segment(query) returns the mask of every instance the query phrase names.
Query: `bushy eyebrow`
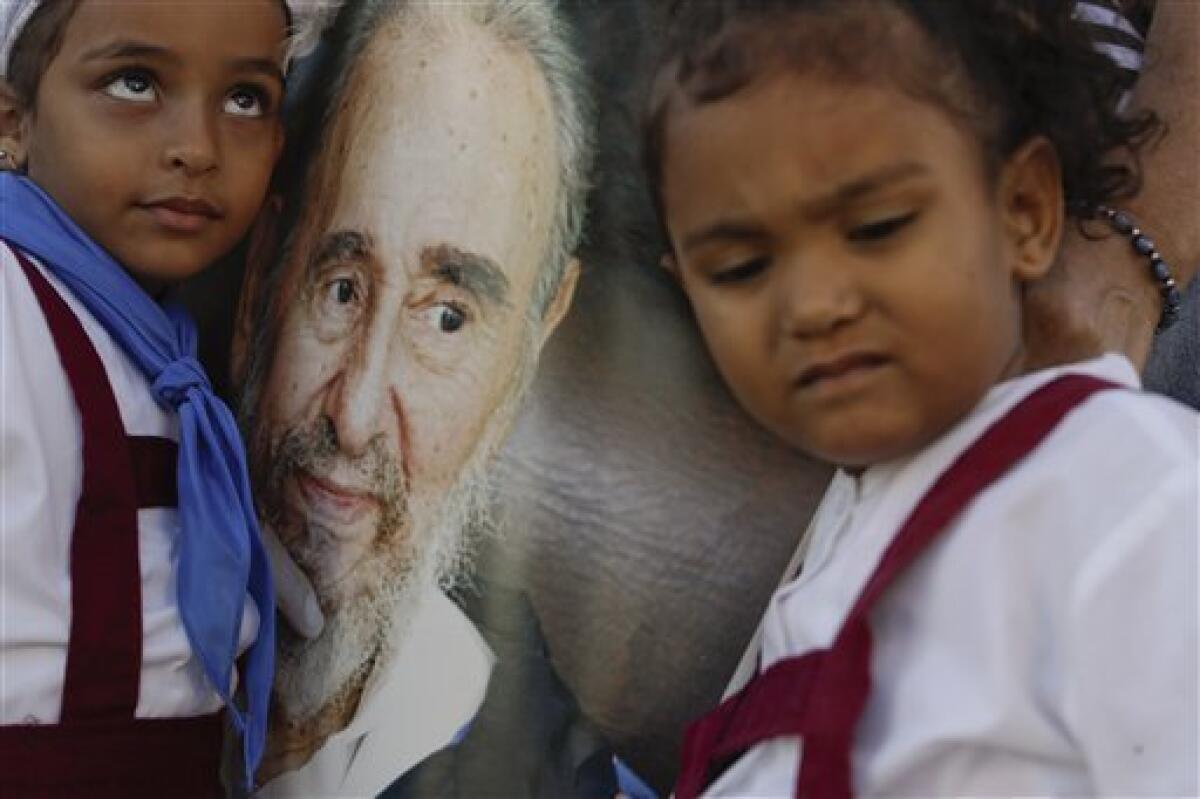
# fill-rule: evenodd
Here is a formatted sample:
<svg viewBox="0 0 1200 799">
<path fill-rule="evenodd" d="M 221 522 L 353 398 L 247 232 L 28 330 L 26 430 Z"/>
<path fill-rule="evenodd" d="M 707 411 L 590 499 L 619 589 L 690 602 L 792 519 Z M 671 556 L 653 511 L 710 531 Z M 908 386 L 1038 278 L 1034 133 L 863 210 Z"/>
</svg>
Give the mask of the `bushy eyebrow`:
<svg viewBox="0 0 1200 799">
<path fill-rule="evenodd" d="M 835 210 L 896 183 L 927 174 L 930 170 L 924 165 L 914 161 L 896 163 L 846 182 L 819 196 L 804 200 L 799 204 L 800 210 L 805 216 L 816 217 L 825 216 Z M 715 223 L 687 235 L 682 242 L 681 250 L 686 251 L 712 241 L 758 240 L 764 236 L 762 230 L 755 225 L 737 220 L 720 220 Z"/>
<path fill-rule="evenodd" d="M 509 307 L 510 284 L 506 275 L 494 259 L 444 243 L 426 247 L 421 254 L 422 270 L 442 282 L 461 287 L 481 301 L 502 307 Z"/>
<path fill-rule="evenodd" d="M 324 235 L 309 262 L 307 271 L 310 279 L 314 278 L 327 263 L 344 261 L 365 262 L 373 258 L 374 245 L 370 235 L 359 231 L 341 230 Z"/>
</svg>

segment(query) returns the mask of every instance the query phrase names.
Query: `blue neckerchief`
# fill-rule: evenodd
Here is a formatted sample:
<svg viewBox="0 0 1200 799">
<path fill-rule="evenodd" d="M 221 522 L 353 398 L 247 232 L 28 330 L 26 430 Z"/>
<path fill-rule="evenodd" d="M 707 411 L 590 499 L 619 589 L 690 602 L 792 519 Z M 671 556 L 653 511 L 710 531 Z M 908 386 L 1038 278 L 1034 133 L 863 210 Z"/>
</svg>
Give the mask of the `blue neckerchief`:
<svg viewBox="0 0 1200 799">
<path fill-rule="evenodd" d="M 179 413 L 180 440 L 177 476 L 180 524 L 177 595 L 181 619 L 190 643 L 214 689 L 221 695 L 243 740 L 246 773 L 251 779 L 264 750 L 268 704 L 274 671 L 274 599 L 269 566 L 260 536 L 248 482 L 244 449 L 231 411 L 213 392 L 203 368 L 196 359 L 196 327 L 180 307 L 163 308 L 153 301 L 108 253 L 96 244 L 34 182 L 10 172 L 0 172 L 0 236 L 35 256 L 82 301 L 150 381 L 158 403 Z M 256 602 L 260 618 L 258 638 L 247 654 L 246 683 L 249 710 L 244 712 L 231 701 L 231 679 L 246 593 Z"/>
</svg>

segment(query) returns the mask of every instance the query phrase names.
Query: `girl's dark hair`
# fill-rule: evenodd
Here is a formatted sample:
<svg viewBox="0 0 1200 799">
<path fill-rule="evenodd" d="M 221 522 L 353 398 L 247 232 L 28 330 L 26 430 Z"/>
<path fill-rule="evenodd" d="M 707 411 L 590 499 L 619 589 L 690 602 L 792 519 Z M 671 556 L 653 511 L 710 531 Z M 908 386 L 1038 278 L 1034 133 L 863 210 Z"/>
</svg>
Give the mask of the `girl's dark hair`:
<svg viewBox="0 0 1200 799">
<path fill-rule="evenodd" d="M 1129 74 L 1094 49 L 1085 28 L 1071 19 L 1075 0 L 671 0 L 666 37 L 644 124 L 644 159 L 660 212 L 664 135 L 673 104 L 681 99 L 697 106 L 731 96 L 765 74 L 778 69 L 822 70 L 839 79 L 896 82 L 902 90 L 943 107 L 980 137 L 989 169 L 993 170 L 1032 136 L 1043 135 L 1053 143 L 1060 159 L 1065 196 L 1072 210 L 1131 196 L 1141 187 L 1137 150 L 1160 126 L 1150 110 L 1124 116 L 1117 110 L 1129 86 Z M 926 40 L 913 46 L 911 27 L 897 13 L 914 23 Z M 1132 158 L 1116 160 L 1109 155 L 1124 149 Z"/>
<path fill-rule="evenodd" d="M 61 47 L 67 24 L 78 6 L 80 0 L 44 0 L 31 16 L 12 47 L 6 73 L 7 80 L 17 99 L 26 108 L 33 107 L 40 81 L 49 65 Z"/>
</svg>

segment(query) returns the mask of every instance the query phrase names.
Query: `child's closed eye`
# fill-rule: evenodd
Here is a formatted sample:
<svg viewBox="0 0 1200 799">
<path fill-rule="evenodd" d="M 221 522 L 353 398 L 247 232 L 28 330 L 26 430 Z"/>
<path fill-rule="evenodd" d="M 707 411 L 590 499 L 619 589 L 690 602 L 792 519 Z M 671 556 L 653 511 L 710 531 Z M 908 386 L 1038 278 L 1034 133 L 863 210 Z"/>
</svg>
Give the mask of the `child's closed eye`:
<svg viewBox="0 0 1200 799">
<path fill-rule="evenodd" d="M 759 256 L 713 272 L 709 278 L 714 285 L 723 285 L 734 284 L 749 281 L 763 272 L 769 264 L 768 258 L 764 256 Z"/>
<path fill-rule="evenodd" d="M 916 211 L 890 217 L 855 226 L 849 229 L 846 235 L 849 241 L 859 243 L 870 243 L 882 241 L 897 233 L 916 220 L 918 214 Z"/>
</svg>

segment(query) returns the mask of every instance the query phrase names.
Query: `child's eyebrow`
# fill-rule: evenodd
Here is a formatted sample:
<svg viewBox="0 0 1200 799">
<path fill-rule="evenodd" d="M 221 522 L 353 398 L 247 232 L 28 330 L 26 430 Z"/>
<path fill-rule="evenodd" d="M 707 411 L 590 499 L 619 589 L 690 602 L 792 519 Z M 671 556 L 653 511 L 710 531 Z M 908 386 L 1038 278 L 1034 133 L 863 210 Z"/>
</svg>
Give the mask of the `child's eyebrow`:
<svg viewBox="0 0 1200 799">
<path fill-rule="evenodd" d="M 232 65 L 236 72 L 250 72 L 257 73 L 277 81 L 281 84 L 285 82 L 284 74 L 279 63 L 265 58 L 245 58 L 235 60 Z"/>
<path fill-rule="evenodd" d="M 750 241 L 762 239 L 764 234 L 761 228 L 752 224 L 733 221 L 721 221 L 686 236 L 681 244 L 681 251 L 687 251 L 710 241 Z"/>
<path fill-rule="evenodd" d="M 930 173 L 927 165 L 914 161 L 906 161 L 896 164 L 891 164 L 846 182 L 825 193 L 815 197 L 802 199 L 797 205 L 799 210 L 805 217 L 822 218 L 855 201 L 896 183 Z M 749 221 L 723 219 L 686 236 L 681 245 L 681 251 L 686 251 L 710 241 L 752 241 L 761 239 L 765 234 L 760 226 Z"/>
<path fill-rule="evenodd" d="M 176 63 L 180 61 L 179 56 L 166 47 L 130 40 L 116 40 L 87 51 L 81 57 L 82 61 L 103 60 L 118 58 L 143 58 L 152 57 L 168 60 Z"/>
<path fill-rule="evenodd" d="M 895 164 L 891 164 L 842 184 L 822 195 L 801 201 L 800 206 L 805 215 L 813 217 L 825 216 L 837 209 L 878 191 L 890 185 L 915 177 L 928 174 L 930 170 L 926 165 L 915 161 L 905 161 Z"/>
<path fill-rule="evenodd" d="M 182 63 L 182 58 L 169 48 L 134 40 L 117 40 L 85 52 L 82 57 L 83 61 L 135 58 L 157 59 L 175 65 Z M 284 77 L 280 64 L 270 58 L 246 57 L 233 59 L 230 63 L 230 67 L 233 71 L 258 73 L 283 83 Z"/>
</svg>

